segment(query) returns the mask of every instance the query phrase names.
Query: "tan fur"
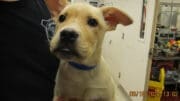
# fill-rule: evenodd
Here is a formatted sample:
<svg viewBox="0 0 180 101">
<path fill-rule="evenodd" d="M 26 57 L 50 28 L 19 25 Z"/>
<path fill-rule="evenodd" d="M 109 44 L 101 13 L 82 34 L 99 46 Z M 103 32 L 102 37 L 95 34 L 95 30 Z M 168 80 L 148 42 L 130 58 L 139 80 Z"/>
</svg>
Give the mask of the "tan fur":
<svg viewBox="0 0 180 101">
<path fill-rule="evenodd" d="M 58 20 L 56 20 L 56 25 L 57 23 L 55 34 L 50 44 L 50 49 L 55 55 L 61 59 L 61 63 L 59 69 L 56 80 L 55 93 L 54 101 L 60 101 L 59 98 L 63 98 L 63 101 L 117 101 L 115 97 L 116 97 L 117 93 L 116 91 L 117 85 L 115 84 L 110 72 L 109 71 L 107 66 L 101 55 L 101 48 L 105 32 L 109 30 L 113 30 L 117 25 L 117 24 L 121 23 L 124 25 L 128 25 L 132 23 L 132 20 L 125 14 L 119 10 L 115 8 L 111 7 L 104 8 L 99 8 L 93 7 L 87 4 L 76 3 L 76 4 L 69 5 L 63 9 L 61 13 L 57 17 L 57 19 L 61 15 L 66 15 L 66 20 L 60 23 Z M 60 38 L 60 32 L 68 28 L 74 29 L 79 35 L 75 45 L 75 50 L 79 53 L 81 57 L 73 57 L 69 59 L 62 58 L 58 52 L 53 51 L 58 47 Z M 89 71 L 85 71 L 79 70 L 75 68 L 68 64 L 69 61 L 72 61 L 89 66 L 97 65 L 95 69 Z M 90 16 L 98 21 L 98 25 L 95 27 L 90 26 L 86 23 Z M 114 21 L 105 18 L 110 16 Z"/>
<path fill-rule="evenodd" d="M 44 0 L 47 6 L 51 13 L 51 14 L 53 17 L 58 15 L 65 6 L 66 4 L 67 6 L 68 2 L 67 0 Z"/>
</svg>

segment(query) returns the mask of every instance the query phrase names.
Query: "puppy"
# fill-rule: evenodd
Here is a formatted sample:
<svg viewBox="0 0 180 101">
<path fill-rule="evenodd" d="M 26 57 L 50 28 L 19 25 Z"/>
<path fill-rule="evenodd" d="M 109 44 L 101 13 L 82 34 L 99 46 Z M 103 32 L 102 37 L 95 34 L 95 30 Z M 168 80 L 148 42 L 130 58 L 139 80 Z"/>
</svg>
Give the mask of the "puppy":
<svg viewBox="0 0 180 101">
<path fill-rule="evenodd" d="M 51 52 L 55 54 L 61 61 L 57 75 L 55 88 L 54 91 L 54 101 L 121 101 L 117 99 L 117 86 L 114 81 L 103 58 L 101 53 L 103 40 L 106 31 L 110 31 L 115 29 L 118 24 L 129 25 L 134 21 L 123 12 L 116 8 L 112 7 L 105 7 L 97 8 L 85 3 L 76 3 L 74 4 L 70 4 L 66 6 L 56 18 L 56 26 L 55 33 L 50 43 L 50 48 Z"/>
</svg>

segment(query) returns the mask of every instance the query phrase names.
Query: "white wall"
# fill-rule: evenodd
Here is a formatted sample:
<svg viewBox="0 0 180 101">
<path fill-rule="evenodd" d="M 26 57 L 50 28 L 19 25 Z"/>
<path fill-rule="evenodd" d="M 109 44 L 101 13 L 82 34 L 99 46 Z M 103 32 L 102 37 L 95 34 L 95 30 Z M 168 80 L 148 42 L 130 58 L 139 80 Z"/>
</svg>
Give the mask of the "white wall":
<svg viewBox="0 0 180 101">
<path fill-rule="evenodd" d="M 144 91 L 144 87 L 145 83 L 147 66 L 148 58 L 148 54 L 150 45 L 152 26 L 153 19 L 154 13 L 155 0 L 148 0 L 147 15 L 147 19 L 145 20 L 149 22 L 146 23 L 145 35 L 145 39 L 144 40 L 140 40 L 139 38 L 142 9 L 142 0 L 120 0 L 116 3 L 113 5 L 121 9 L 126 12 L 133 18 L 134 22 L 132 25 L 125 27 L 121 25 L 120 24 L 116 30 L 116 31 L 111 32 L 107 33 L 104 41 L 103 50 L 103 54 L 107 62 L 108 62 L 113 73 L 117 78 L 118 80 L 119 72 L 122 74 L 119 80 L 119 83 L 123 86 L 127 93 L 131 91 Z M 132 97 L 133 101 L 141 101 L 143 97 Z M 126 34 L 124 39 L 120 38 L 122 37 L 122 33 Z"/>
</svg>

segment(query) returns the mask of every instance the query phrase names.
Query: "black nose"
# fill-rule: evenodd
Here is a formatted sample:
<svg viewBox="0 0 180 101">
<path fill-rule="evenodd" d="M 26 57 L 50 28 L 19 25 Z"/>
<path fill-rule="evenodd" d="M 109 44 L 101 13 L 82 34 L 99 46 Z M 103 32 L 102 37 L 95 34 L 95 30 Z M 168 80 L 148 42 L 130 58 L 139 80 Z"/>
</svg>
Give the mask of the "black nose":
<svg viewBox="0 0 180 101">
<path fill-rule="evenodd" d="M 71 29 L 64 29 L 64 30 L 60 32 L 60 38 L 61 42 L 75 42 L 77 39 L 79 35 L 78 36 L 77 32 Z"/>
</svg>

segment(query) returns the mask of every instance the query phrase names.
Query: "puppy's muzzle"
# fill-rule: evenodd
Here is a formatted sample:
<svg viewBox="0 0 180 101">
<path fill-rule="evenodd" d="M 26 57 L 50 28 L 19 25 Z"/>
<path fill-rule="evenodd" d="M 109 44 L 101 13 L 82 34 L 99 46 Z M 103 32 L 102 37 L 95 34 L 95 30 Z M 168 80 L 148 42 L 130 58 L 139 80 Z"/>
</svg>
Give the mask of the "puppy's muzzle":
<svg viewBox="0 0 180 101">
<path fill-rule="evenodd" d="M 64 30 L 60 31 L 59 36 L 59 41 L 55 50 L 54 51 L 54 52 L 59 53 L 60 57 L 63 58 L 70 58 L 76 56 L 76 57 L 79 56 L 77 51 L 76 50 L 76 46 L 77 42 L 75 41 L 77 41 L 79 36 L 78 31 L 77 33 L 74 29 L 66 28 L 67 29 L 62 29 Z"/>
<path fill-rule="evenodd" d="M 65 29 L 61 31 L 60 34 L 60 43 L 62 44 L 63 43 L 70 44 L 74 44 L 76 41 L 78 37 L 79 36 L 77 32 L 72 29 Z"/>
</svg>

